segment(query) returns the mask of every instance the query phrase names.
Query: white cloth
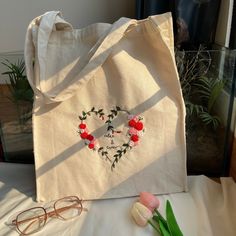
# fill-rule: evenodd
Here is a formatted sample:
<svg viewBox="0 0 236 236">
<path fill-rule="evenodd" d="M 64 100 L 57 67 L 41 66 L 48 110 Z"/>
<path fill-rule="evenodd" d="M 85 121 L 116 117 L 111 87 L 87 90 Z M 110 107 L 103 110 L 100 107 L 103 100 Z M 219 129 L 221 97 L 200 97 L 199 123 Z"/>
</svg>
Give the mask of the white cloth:
<svg viewBox="0 0 236 236">
<path fill-rule="evenodd" d="M 164 195 L 159 196 L 161 203 L 160 211 L 164 214 L 165 201 L 169 199 L 173 207 L 178 222 L 185 236 L 236 236 L 236 184 L 230 177 L 226 178 L 221 178 L 221 185 L 204 176 L 188 176 L 188 182 L 189 192 Z M 84 206 L 88 208 L 88 212 L 83 212 L 81 216 L 71 221 L 62 221 L 58 219 L 50 219 L 42 230 L 34 235 L 52 236 L 56 235 L 65 236 L 105 236 L 150 236 L 155 234 L 151 226 L 143 228 L 137 226 L 133 221 L 130 215 L 130 210 L 133 202 L 137 200 L 136 196 L 135 198 L 129 198 L 105 200 L 98 200 L 91 202 L 85 202 Z M 29 165 L 0 163 L 0 236 L 9 236 L 18 235 L 18 233 L 5 224 L 15 213 L 34 206 L 45 206 L 35 202 L 35 180 L 34 167 Z"/>
</svg>

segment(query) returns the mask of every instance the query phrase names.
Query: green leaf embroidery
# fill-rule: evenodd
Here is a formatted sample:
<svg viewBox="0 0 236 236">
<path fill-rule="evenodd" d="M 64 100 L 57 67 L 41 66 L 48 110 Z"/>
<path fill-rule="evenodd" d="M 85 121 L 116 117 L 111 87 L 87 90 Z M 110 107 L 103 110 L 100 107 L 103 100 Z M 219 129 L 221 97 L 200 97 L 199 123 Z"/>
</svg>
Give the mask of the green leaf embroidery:
<svg viewBox="0 0 236 236">
<path fill-rule="evenodd" d="M 92 109 L 88 111 L 84 111 L 80 112 L 82 113 L 79 117 L 79 118 L 82 124 L 85 120 L 86 120 L 88 116 L 92 116 L 92 113 L 103 120 L 105 120 L 104 123 L 107 124 L 107 132 L 108 130 L 110 136 L 107 136 L 113 138 L 115 133 L 121 133 L 121 131 L 116 131 L 112 124 L 113 121 L 117 115 L 121 112 L 125 113 L 130 115 L 130 112 L 126 110 L 121 109 L 118 105 L 116 107 L 110 110 L 110 114 L 106 115 L 104 111 L 104 109 L 97 109 L 94 107 L 90 108 Z M 121 144 L 120 148 L 121 149 L 116 151 L 115 156 L 114 154 L 112 159 L 112 156 L 110 159 L 108 151 L 103 147 L 98 148 L 97 152 L 103 157 L 107 157 L 105 159 L 111 162 L 111 170 L 113 170 L 114 169 L 116 165 L 122 157 L 124 155 L 130 150 L 133 148 L 129 145 L 130 137 L 128 143 L 122 144 Z M 80 129 L 79 133 L 81 134 L 83 129 Z M 114 143 L 112 138 L 112 140 L 111 145 L 115 144 Z M 85 146 L 89 144 L 85 142 Z"/>
<path fill-rule="evenodd" d="M 183 236 L 183 234 L 180 229 L 178 225 L 173 211 L 170 203 L 168 199 L 166 205 L 166 215 L 168 227 L 171 234 L 171 236 Z"/>
<path fill-rule="evenodd" d="M 107 131 L 114 129 L 114 127 L 110 125 L 107 127 Z"/>
</svg>

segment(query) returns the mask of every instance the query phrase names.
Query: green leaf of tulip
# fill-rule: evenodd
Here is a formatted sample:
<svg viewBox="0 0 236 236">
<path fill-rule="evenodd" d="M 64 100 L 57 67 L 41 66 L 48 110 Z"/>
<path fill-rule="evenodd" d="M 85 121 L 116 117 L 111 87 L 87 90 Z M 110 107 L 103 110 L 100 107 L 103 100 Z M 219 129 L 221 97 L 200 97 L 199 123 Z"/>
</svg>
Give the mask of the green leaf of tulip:
<svg viewBox="0 0 236 236">
<path fill-rule="evenodd" d="M 156 214 L 158 215 L 154 215 L 153 218 L 158 224 L 160 220 L 168 231 L 168 226 L 167 222 L 157 209 L 156 209 L 154 210 L 155 214 Z"/>
<path fill-rule="evenodd" d="M 171 234 L 170 234 L 168 229 L 166 229 L 166 228 L 162 222 L 163 221 L 159 220 L 159 224 L 160 230 L 162 236 L 171 236 Z"/>
<path fill-rule="evenodd" d="M 170 200 L 167 200 L 166 207 L 166 214 L 167 222 L 170 233 L 171 236 L 183 236 L 183 234 L 180 229 L 177 223 L 173 210 L 169 201 Z"/>
</svg>

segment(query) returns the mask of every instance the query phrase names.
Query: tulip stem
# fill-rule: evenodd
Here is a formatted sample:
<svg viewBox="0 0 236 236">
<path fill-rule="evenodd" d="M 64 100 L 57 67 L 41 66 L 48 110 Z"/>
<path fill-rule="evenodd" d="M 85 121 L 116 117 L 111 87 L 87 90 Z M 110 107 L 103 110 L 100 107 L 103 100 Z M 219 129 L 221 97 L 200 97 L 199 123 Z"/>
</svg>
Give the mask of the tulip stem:
<svg viewBox="0 0 236 236">
<path fill-rule="evenodd" d="M 154 211 L 162 221 L 166 221 L 159 211 L 156 209 L 154 209 Z"/>
<path fill-rule="evenodd" d="M 151 220 L 148 220 L 148 222 L 160 235 L 160 233 L 159 229 L 155 226 Z"/>
</svg>

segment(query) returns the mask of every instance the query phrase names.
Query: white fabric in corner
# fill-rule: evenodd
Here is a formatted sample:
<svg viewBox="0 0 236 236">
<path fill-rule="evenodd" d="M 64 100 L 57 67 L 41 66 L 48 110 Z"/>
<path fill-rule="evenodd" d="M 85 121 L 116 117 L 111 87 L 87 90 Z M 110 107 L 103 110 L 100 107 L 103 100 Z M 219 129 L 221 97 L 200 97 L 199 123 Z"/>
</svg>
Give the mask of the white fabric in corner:
<svg viewBox="0 0 236 236">
<path fill-rule="evenodd" d="M 189 192 L 185 193 L 168 194 L 157 196 L 160 200 L 160 212 L 165 216 L 165 203 L 167 199 L 171 202 L 177 220 L 183 232 L 184 236 L 220 236 L 224 235 L 231 236 L 235 236 L 236 228 L 235 220 L 236 218 L 236 206 L 235 202 L 236 196 L 236 183 L 230 178 L 221 178 L 221 185 L 204 176 L 188 176 L 188 186 Z M 125 236 L 129 235 L 136 236 L 148 236 L 156 234 L 151 226 L 143 228 L 136 225 L 131 218 L 130 211 L 132 204 L 139 198 L 134 197 L 130 198 L 114 199 L 88 201 L 84 202 L 84 206 L 88 208 L 88 212 L 84 212 L 76 219 L 69 221 L 63 221 L 54 218 L 48 220 L 44 228 L 34 236 L 56 236 L 60 235 L 65 236 L 102 236 L 106 235 L 113 236 Z M 9 163 L 0 163 L 0 236 L 19 236 L 17 232 L 5 224 L 18 212 L 37 206 L 49 206 L 49 203 L 39 203 L 35 202 L 36 193 L 34 180 L 35 176 L 33 165 L 26 165 Z"/>
</svg>

